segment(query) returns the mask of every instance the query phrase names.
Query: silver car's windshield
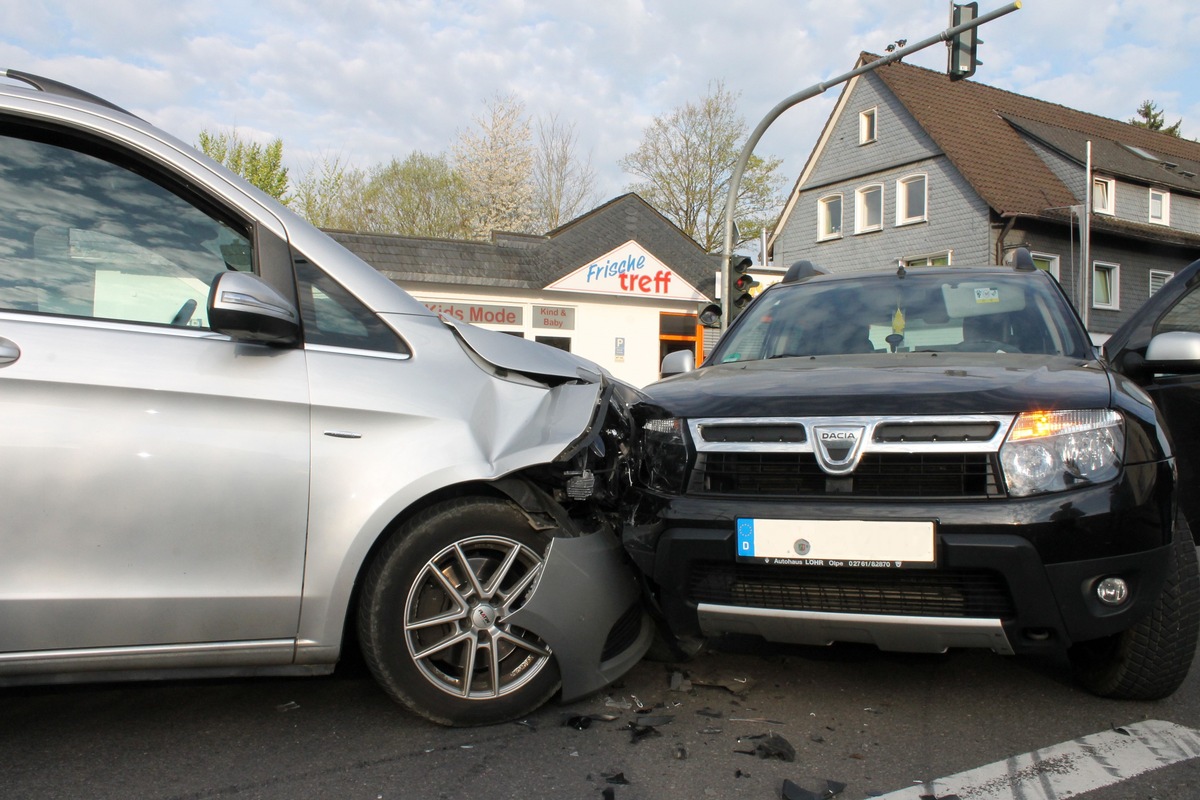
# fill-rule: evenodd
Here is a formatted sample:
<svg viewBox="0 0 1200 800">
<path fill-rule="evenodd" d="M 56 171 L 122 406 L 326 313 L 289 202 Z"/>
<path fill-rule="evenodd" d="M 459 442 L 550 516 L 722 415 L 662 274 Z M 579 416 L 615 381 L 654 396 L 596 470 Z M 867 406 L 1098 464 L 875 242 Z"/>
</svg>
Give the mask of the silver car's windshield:
<svg viewBox="0 0 1200 800">
<path fill-rule="evenodd" d="M 1020 353 L 1088 358 L 1091 353 L 1081 326 L 1059 291 L 1041 275 L 982 273 L 978 276 L 943 273 L 920 274 L 910 270 L 905 276 L 877 275 L 835 280 L 820 280 L 774 287 L 746 312 L 712 355 L 711 363 L 803 356 L 845 356 L 882 353 L 891 354 L 932 351 L 1012 354 Z"/>
</svg>

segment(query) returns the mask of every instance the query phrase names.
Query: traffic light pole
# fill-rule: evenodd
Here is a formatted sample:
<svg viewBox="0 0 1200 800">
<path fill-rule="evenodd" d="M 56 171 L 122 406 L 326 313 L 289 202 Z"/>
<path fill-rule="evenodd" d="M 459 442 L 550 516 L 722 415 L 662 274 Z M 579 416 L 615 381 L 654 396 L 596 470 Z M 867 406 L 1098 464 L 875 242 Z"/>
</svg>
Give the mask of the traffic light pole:
<svg viewBox="0 0 1200 800">
<path fill-rule="evenodd" d="M 806 100 L 819 95 L 832 87 L 938 43 L 951 41 L 957 35 L 1019 9 L 1023 3 L 1018 0 L 1001 8 L 980 16 L 962 24 L 948 28 L 936 35 L 895 51 L 878 59 L 827 81 L 816 84 L 789 97 L 777 104 L 762 120 L 751 134 L 741 152 L 730 179 L 730 187 L 725 206 L 724 239 L 722 254 L 722 285 L 721 324 L 722 330 L 727 329 L 730 321 L 730 262 L 733 246 L 734 216 L 738 193 L 742 177 L 754 148 L 769 126 L 785 111 Z"/>
</svg>

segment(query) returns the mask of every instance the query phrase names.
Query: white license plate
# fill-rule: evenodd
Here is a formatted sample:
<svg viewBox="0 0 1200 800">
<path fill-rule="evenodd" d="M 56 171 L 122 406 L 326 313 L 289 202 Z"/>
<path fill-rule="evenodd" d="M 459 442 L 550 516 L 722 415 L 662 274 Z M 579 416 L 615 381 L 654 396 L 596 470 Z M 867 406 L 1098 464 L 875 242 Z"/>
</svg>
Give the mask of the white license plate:
<svg viewBox="0 0 1200 800">
<path fill-rule="evenodd" d="M 935 526 L 932 521 L 793 520 L 759 519 L 737 519 L 737 560 L 784 565 L 827 567 L 908 568 L 934 566 L 936 562 L 936 543 Z"/>
</svg>

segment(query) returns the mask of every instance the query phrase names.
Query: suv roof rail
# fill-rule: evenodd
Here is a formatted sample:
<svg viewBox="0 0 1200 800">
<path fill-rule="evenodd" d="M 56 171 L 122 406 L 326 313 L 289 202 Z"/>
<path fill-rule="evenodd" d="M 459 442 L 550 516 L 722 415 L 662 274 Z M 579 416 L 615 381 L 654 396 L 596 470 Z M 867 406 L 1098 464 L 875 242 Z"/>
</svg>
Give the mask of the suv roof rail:
<svg viewBox="0 0 1200 800">
<path fill-rule="evenodd" d="M 0 73 L 4 76 L 27 84 L 41 91 L 73 99 L 82 100 L 108 108 L 131 116 L 135 116 L 128 111 L 102 98 L 78 88 L 52 79 L 16 70 L 8 69 Z"/>
</svg>

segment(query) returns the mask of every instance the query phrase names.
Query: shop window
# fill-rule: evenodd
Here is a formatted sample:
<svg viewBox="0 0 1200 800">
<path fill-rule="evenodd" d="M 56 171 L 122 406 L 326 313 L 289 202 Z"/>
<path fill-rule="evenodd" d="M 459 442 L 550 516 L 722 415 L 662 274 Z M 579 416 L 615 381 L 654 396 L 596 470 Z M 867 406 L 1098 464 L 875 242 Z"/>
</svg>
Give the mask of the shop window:
<svg viewBox="0 0 1200 800">
<path fill-rule="evenodd" d="M 567 352 L 571 352 L 571 337 L 541 336 L 536 336 L 535 341 Z"/>
<path fill-rule="evenodd" d="M 697 314 L 682 314 L 665 312 L 660 314 L 660 346 L 659 361 L 672 351 L 689 350 L 694 354 L 697 364 L 703 359 L 703 329 L 699 324 Z"/>
</svg>

